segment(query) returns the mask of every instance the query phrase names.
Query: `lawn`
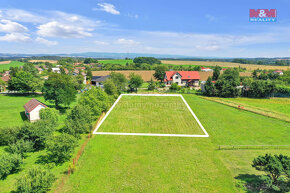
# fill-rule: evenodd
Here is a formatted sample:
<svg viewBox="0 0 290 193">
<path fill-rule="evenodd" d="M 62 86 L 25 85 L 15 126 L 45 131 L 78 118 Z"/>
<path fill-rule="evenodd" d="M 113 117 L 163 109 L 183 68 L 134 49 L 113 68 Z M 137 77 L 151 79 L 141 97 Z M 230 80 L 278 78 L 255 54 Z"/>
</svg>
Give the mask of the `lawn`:
<svg viewBox="0 0 290 193">
<path fill-rule="evenodd" d="M 191 134 L 204 135 L 204 133 L 201 129 L 196 121 L 188 109 L 185 104 L 179 96 L 128 96 L 124 95 L 120 100 L 104 122 L 101 126 L 98 131 L 103 132 L 143 133 L 177 134 Z M 159 116 L 164 115 L 166 116 Z"/>
<path fill-rule="evenodd" d="M 218 145 L 289 145 L 290 137 L 289 133 L 290 129 L 289 123 L 246 111 L 241 111 L 232 107 L 203 99 L 194 95 L 184 95 L 185 99 L 193 110 L 209 134 L 209 138 L 152 137 L 153 136 L 117 136 L 95 135 L 88 144 L 83 155 L 78 163 L 76 171 L 65 185 L 62 191 L 65 192 L 247 192 L 236 185 L 239 181 L 246 184 L 249 180 L 256 180 L 261 173 L 254 170 L 251 166 L 251 162 L 255 156 L 267 153 L 282 153 L 290 156 L 290 149 L 282 150 L 253 149 L 237 150 L 218 150 Z M 117 114 L 113 115 L 108 121 L 107 126 L 103 128 L 105 130 L 110 128 L 110 124 L 114 125 L 114 116 L 120 116 Z M 158 114 L 160 120 L 166 120 L 167 114 Z M 127 127 L 135 120 L 122 116 L 127 120 Z M 175 113 L 175 108 L 171 108 L 171 113 Z M 140 116 L 146 116 L 146 114 L 140 114 Z M 163 124 L 169 125 L 167 121 Z M 185 124 L 180 122 L 176 124 Z"/>
<path fill-rule="evenodd" d="M 12 61 L 8 64 L 0 64 L 0 72 L 2 72 L 4 70 L 9 70 L 10 67 L 19 67 L 24 65 L 24 63 L 22 62 L 16 61 Z"/>
<path fill-rule="evenodd" d="M 286 114 L 284 115 L 290 116 L 290 107 L 289 109 L 290 103 L 290 98 L 279 98 L 261 99 L 243 98 L 226 98 L 222 100 L 226 100 L 241 104 L 242 105 L 244 105 L 256 107 L 260 109 L 263 109 L 274 112 L 279 113 Z"/>
<path fill-rule="evenodd" d="M 133 60 L 129 59 L 130 60 L 120 59 L 116 59 L 114 60 L 98 60 L 99 63 L 106 64 L 117 64 L 126 65 L 127 62 L 129 64 L 133 63 Z"/>
</svg>

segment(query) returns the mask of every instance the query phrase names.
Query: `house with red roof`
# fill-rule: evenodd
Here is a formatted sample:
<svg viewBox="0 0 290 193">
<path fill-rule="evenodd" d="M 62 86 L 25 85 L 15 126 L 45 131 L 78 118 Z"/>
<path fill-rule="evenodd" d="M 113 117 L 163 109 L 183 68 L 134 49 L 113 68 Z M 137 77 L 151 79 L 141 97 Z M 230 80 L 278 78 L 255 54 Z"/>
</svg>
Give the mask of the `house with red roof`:
<svg viewBox="0 0 290 193">
<path fill-rule="evenodd" d="M 201 71 L 206 72 L 210 72 L 214 70 L 210 68 L 209 68 L 201 67 Z"/>
<path fill-rule="evenodd" d="M 198 71 L 166 71 L 165 74 L 164 83 L 165 81 L 166 86 L 170 86 L 173 84 L 171 83 L 176 83 L 180 86 L 190 86 L 197 87 L 199 86 L 199 82 L 200 78 Z"/>
<path fill-rule="evenodd" d="M 279 70 L 277 70 L 273 72 L 274 74 L 283 75 L 283 71 Z"/>
<path fill-rule="evenodd" d="M 36 121 L 40 119 L 40 110 L 44 108 L 47 108 L 47 106 L 37 100 L 33 98 L 31 100 L 27 102 L 24 106 L 25 112 L 25 114 L 30 122 L 32 122 Z"/>
</svg>

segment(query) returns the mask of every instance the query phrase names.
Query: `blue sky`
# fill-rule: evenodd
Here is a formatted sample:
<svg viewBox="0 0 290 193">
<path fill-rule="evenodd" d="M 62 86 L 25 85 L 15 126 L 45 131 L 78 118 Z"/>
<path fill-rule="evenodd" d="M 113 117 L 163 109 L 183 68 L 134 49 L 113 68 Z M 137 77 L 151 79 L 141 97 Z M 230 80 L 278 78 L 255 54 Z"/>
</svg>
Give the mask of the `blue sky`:
<svg viewBox="0 0 290 193">
<path fill-rule="evenodd" d="M 238 57 L 283 57 L 290 56 L 290 0 L 284 0 L 204 0 L 181 0 L 175 1 L 169 0 L 68 0 L 1 0 L 0 5 L 0 53 L 45 53 L 49 54 L 58 53 L 100 52 L 174 54 L 193 56 Z M 277 9 L 277 22 L 263 23 L 257 23 L 249 22 L 249 9 Z"/>
</svg>

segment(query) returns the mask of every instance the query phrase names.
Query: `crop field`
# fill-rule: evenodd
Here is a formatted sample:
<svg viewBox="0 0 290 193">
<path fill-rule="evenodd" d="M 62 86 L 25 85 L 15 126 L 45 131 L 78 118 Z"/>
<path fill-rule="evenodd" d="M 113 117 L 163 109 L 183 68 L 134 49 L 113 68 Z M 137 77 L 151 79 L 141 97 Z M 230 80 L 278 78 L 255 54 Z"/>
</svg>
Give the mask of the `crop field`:
<svg viewBox="0 0 290 193">
<path fill-rule="evenodd" d="M 124 95 L 120 100 L 111 112 L 108 117 L 101 126 L 98 131 L 101 132 L 133 133 L 145 133 L 176 134 L 192 134 L 203 135 L 204 133 L 188 109 L 185 104 L 179 96 L 132 96 Z M 166 116 L 159 116 L 164 115 Z"/>
<path fill-rule="evenodd" d="M 28 61 L 33 63 L 38 62 L 42 62 L 43 63 L 48 62 L 54 64 L 55 64 L 59 61 L 55 60 L 30 60 Z"/>
<path fill-rule="evenodd" d="M 246 184 L 259 179 L 260 173 L 250 166 L 254 157 L 268 153 L 275 154 L 282 153 L 290 156 L 290 149 L 254 149 L 232 150 L 218 150 L 218 145 L 289 145 L 290 138 L 289 134 L 290 130 L 289 123 L 246 111 L 242 111 L 232 107 L 204 99 L 194 95 L 183 95 L 187 102 L 209 134 L 208 138 L 161 137 L 153 136 L 129 136 L 107 135 L 96 135 L 89 141 L 84 153 L 78 162 L 76 170 L 63 187 L 61 192 L 185 192 L 247 192 L 248 190 L 240 188 L 237 184 Z M 112 110 L 111 119 L 108 115 L 107 124 L 102 125 L 105 130 L 116 124 L 115 119 L 122 118 L 128 122 L 123 128 L 129 127 L 135 121 L 126 116 L 138 113 L 140 120 L 146 120 L 147 115 L 143 108 L 136 109 L 132 112 L 121 117 L 118 113 L 114 114 Z M 176 114 L 176 109 L 172 108 L 165 113 L 159 113 L 157 121 L 162 122 L 169 113 Z M 185 124 L 180 122 L 172 124 L 177 125 Z M 164 123 L 167 126 L 173 123 Z M 169 114 L 175 120 L 177 118 Z M 139 129 L 137 125 L 135 129 Z"/>
<path fill-rule="evenodd" d="M 24 65 L 24 63 L 23 62 L 15 61 L 11 61 L 11 62 L 7 64 L 8 63 L 3 63 L 1 64 L 0 62 L 0 72 L 2 72 L 4 70 L 9 70 L 10 67 L 19 67 Z"/>
<path fill-rule="evenodd" d="M 163 60 L 161 61 L 163 64 L 182 65 L 189 65 L 208 66 L 213 66 L 230 67 L 241 67 L 251 71 L 259 68 L 260 69 L 265 70 L 263 69 L 268 70 L 272 69 L 275 70 L 285 70 L 290 69 L 290 67 L 288 66 L 273 66 L 265 65 L 247 64 L 243 64 L 228 62 L 220 62 L 202 61 L 190 61 L 172 60 Z"/>
<path fill-rule="evenodd" d="M 130 64 L 133 63 L 133 60 L 129 59 L 131 60 L 119 59 L 120 60 L 116 59 L 114 60 L 98 60 L 99 63 L 106 64 L 117 64 L 126 65 L 126 63 Z"/>
</svg>

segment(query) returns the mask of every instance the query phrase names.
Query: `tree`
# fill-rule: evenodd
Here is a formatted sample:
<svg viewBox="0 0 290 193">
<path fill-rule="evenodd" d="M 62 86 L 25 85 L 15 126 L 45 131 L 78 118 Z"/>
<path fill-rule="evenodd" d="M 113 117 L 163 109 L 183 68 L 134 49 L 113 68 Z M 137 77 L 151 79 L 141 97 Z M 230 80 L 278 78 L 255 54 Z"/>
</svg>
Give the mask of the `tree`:
<svg viewBox="0 0 290 193">
<path fill-rule="evenodd" d="M 136 58 L 135 57 L 133 61 L 135 64 L 139 64 L 146 63 L 151 65 L 156 64 L 161 64 L 161 61 L 153 57 L 137 57 Z"/>
<path fill-rule="evenodd" d="M 5 89 L 7 85 L 7 83 L 1 79 L 1 76 L 0 78 L 0 92 L 5 91 Z"/>
<path fill-rule="evenodd" d="M 87 73 L 87 78 L 88 80 L 92 80 L 92 72 L 90 68 L 85 69 L 87 70 L 86 75 Z"/>
<path fill-rule="evenodd" d="M 49 76 L 48 80 L 45 81 L 43 89 L 44 96 L 45 100 L 51 101 L 55 103 L 56 108 L 59 108 L 59 105 L 62 104 L 68 105 L 76 99 L 77 90 L 75 88 L 75 84 L 74 82 L 69 75 L 67 75 L 54 73 Z"/>
<path fill-rule="evenodd" d="M 21 127 L 17 126 L 13 126 L 15 127 L 10 127 L 4 128 L 6 127 L 0 128 L 0 145 L 7 145 L 11 143 L 15 143 L 18 139 L 18 136 L 21 129 Z"/>
<path fill-rule="evenodd" d="M 104 82 L 104 88 L 105 92 L 109 95 L 111 95 L 115 97 L 118 96 L 118 92 L 117 88 L 114 83 L 112 79 L 108 78 L 110 79 L 108 79 L 105 81 Z"/>
<path fill-rule="evenodd" d="M 66 125 L 63 131 L 76 137 L 80 136 L 78 135 L 80 134 L 87 133 L 91 130 L 92 126 L 92 117 L 90 113 L 88 113 L 87 107 L 82 105 L 78 104 L 70 111 L 65 122 Z"/>
<path fill-rule="evenodd" d="M 0 157 L 0 179 L 3 179 L 8 176 L 8 175 L 13 173 L 19 170 L 22 163 L 22 157 L 18 154 L 14 154 L 2 153 Z"/>
<path fill-rule="evenodd" d="M 46 141 L 46 150 L 50 159 L 51 160 L 57 164 L 60 164 L 68 160 L 73 152 L 77 142 L 75 138 L 71 135 L 67 134 L 62 134 L 57 136 L 53 136 Z"/>
<path fill-rule="evenodd" d="M 58 125 L 59 117 L 59 113 L 56 109 L 52 108 L 44 108 L 40 110 L 40 119 L 44 120 L 48 122 L 52 125 L 56 127 Z"/>
<path fill-rule="evenodd" d="M 266 80 L 256 80 L 251 83 L 250 88 L 248 92 L 248 96 L 250 97 L 263 98 L 269 96 L 277 91 L 277 87 L 276 87 L 275 83 L 269 80 L 265 81 Z"/>
<path fill-rule="evenodd" d="M 217 93 L 215 92 L 217 92 L 215 87 L 213 83 L 212 82 L 212 78 L 210 77 L 209 76 L 205 84 L 205 90 L 204 94 L 207 96 L 216 96 Z"/>
<path fill-rule="evenodd" d="M 270 177 L 267 179 L 271 181 L 267 183 L 269 187 L 279 191 L 280 190 L 282 186 L 280 188 L 281 183 L 279 182 L 278 181 L 279 177 L 283 175 L 289 178 L 290 164 L 290 157 L 282 155 L 276 155 L 272 156 L 271 154 L 267 154 L 264 156 L 259 156 L 253 160 L 252 165 L 256 170 L 263 171 Z M 288 190 L 289 192 L 289 188 L 288 186 Z"/>
<path fill-rule="evenodd" d="M 216 81 L 216 79 L 217 81 L 220 75 L 220 70 L 223 69 L 219 66 L 215 66 L 214 69 L 212 80 Z"/>
<path fill-rule="evenodd" d="M 34 92 L 41 87 L 41 82 L 39 79 L 39 78 L 34 77 L 33 74 L 30 73 L 25 71 L 18 71 L 8 82 L 8 89 L 11 90 L 17 91 L 21 93 Z"/>
<path fill-rule="evenodd" d="M 162 65 L 158 66 L 155 68 L 155 73 L 153 75 L 155 78 L 161 82 L 163 82 L 163 81 L 165 78 L 165 72 L 167 69 L 167 67 L 165 66 L 160 66 Z"/>
<path fill-rule="evenodd" d="M 110 77 L 113 81 L 118 90 L 119 93 L 121 93 L 121 91 L 124 91 L 128 83 L 128 81 L 125 76 L 124 74 L 113 72 L 111 72 L 110 75 Z"/>
<path fill-rule="evenodd" d="M 156 84 L 152 79 L 152 77 L 148 85 L 148 90 L 152 90 L 156 89 Z"/>
<path fill-rule="evenodd" d="M 23 66 L 23 71 L 27 72 L 35 76 L 39 73 L 38 72 L 33 63 L 25 63 Z"/>
<path fill-rule="evenodd" d="M 170 87 L 171 90 L 178 90 L 178 88 L 179 88 L 177 83 L 172 83 L 172 85 Z"/>
<path fill-rule="evenodd" d="M 33 147 L 34 143 L 31 141 L 20 139 L 21 140 L 17 140 L 15 143 L 9 144 L 8 149 L 7 149 L 9 153 L 14 154 L 18 154 L 22 156 L 20 157 L 25 157 L 25 153 L 30 152 L 31 152 L 35 149 Z"/>
<path fill-rule="evenodd" d="M 28 172 L 21 176 L 16 182 L 17 192 L 34 193 L 43 193 L 48 192 L 53 183 L 56 179 L 56 177 L 49 171 L 48 170 L 38 166 L 29 169 Z"/>
<path fill-rule="evenodd" d="M 84 63 L 84 64 L 97 63 L 98 63 L 98 60 L 93 58 L 85 58 Z"/>
<path fill-rule="evenodd" d="M 101 115 L 101 113 L 107 111 L 111 103 L 110 99 L 106 93 L 101 88 L 97 87 L 94 87 L 89 90 L 85 92 L 80 96 L 79 100 L 79 104 L 83 106 L 86 106 L 87 110 L 87 112 L 91 114 L 91 116 L 95 119 Z"/>
<path fill-rule="evenodd" d="M 137 89 L 143 84 L 143 80 L 141 76 L 139 75 L 137 75 L 133 73 L 132 72 L 129 76 L 130 80 L 129 78 L 129 85 L 128 85 L 132 92 L 133 90 L 134 92 L 135 88 L 137 93 Z"/>
<path fill-rule="evenodd" d="M 38 121 L 33 123 L 25 123 L 22 127 L 18 134 L 18 138 L 21 139 L 31 141 L 34 143 L 34 149 L 37 150 L 43 149 L 45 145 L 45 141 L 52 135 L 56 128 L 56 127 L 52 125 L 49 121 L 41 120 Z"/>
</svg>

